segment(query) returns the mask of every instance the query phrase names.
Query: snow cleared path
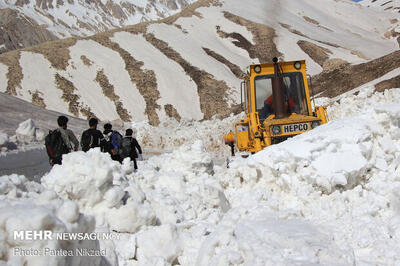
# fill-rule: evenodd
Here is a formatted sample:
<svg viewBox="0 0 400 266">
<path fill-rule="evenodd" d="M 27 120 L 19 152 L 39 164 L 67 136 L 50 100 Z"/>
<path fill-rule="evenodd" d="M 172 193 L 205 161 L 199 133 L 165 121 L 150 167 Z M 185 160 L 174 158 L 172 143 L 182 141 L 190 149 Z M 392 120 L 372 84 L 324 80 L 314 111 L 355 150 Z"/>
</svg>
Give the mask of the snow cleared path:
<svg viewBox="0 0 400 266">
<path fill-rule="evenodd" d="M 49 164 L 48 157 L 44 148 L 36 148 L 25 151 L 22 151 L 14 153 L 9 154 L 5 156 L 0 156 L 0 176 L 14 174 L 23 175 L 31 180 L 39 181 L 41 176 L 50 171 L 51 168 Z"/>
</svg>

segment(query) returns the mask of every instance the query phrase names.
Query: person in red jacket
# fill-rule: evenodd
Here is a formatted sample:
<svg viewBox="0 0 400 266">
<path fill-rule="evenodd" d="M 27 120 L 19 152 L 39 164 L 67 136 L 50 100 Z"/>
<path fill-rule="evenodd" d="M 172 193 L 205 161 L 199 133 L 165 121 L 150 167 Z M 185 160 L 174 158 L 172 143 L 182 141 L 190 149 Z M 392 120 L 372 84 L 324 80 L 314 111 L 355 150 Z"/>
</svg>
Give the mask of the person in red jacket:
<svg viewBox="0 0 400 266">
<path fill-rule="evenodd" d="M 265 100 L 264 105 L 264 106 L 261 110 L 259 115 L 260 117 L 260 119 L 264 119 L 268 117 L 270 115 L 274 113 L 273 99 L 273 95 L 271 95 Z M 289 96 L 285 102 L 287 112 L 290 113 L 295 112 L 296 104 L 292 98 L 290 97 Z"/>
<path fill-rule="evenodd" d="M 289 113 L 294 112 L 294 109 L 296 105 L 294 101 L 291 97 L 288 97 L 286 103 L 286 109 Z M 265 104 L 269 105 L 271 110 L 273 111 L 273 95 L 271 95 L 265 100 Z"/>
</svg>

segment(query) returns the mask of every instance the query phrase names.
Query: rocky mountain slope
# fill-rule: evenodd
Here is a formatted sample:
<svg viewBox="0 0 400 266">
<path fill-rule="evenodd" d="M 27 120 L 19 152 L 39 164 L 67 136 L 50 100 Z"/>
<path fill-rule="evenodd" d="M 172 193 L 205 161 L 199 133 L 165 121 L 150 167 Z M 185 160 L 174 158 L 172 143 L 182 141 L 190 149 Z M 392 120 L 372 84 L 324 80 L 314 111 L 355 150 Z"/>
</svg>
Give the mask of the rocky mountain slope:
<svg viewBox="0 0 400 266">
<path fill-rule="evenodd" d="M 274 1 L 254 0 L 251 5 L 239 0 L 224 1 L 212 0 L 201 0 L 186 8 L 180 13 L 161 21 L 144 23 L 83 38 L 74 37 L 0 55 L 0 90 L 48 109 L 66 113 L 81 118 L 96 116 L 103 120 L 141 121 L 146 119 L 155 126 L 169 117 L 180 119 L 208 119 L 215 115 L 226 116 L 235 111 L 240 100 L 239 89 L 241 71 L 249 64 L 270 61 L 272 57 L 277 56 L 284 60 L 306 59 L 309 74 L 318 76 L 312 80 L 315 90 L 329 96 L 333 96 L 382 77 L 381 82 L 395 83 L 398 79 L 399 59 L 399 44 L 391 32 L 397 32 L 399 25 L 395 13 L 376 10 L 345 0 L 322 0 Z"/>
<path fill-rule="evenodd" d="M 34 45 L 47 41 L 74 36 L 89 36 L 101 32 L 146 21 L 162 19 L 176 13 L 186 6 L 197 0 L 125 0 L 121 1 L 107 0 L 96 0 L 92 1 L 76 0 L 41 0 L 37 1 L 23 0 L 0 0 L 0 53 L 3 52 Z"/>
<path fill-rule="evenodd" d="M 382 10 L 391 11 L 395 12 L 400 13 L 400 1 L 398 0 L 363 0 L 359 2 L 362 5 L 375 8 Z"/>
</svg>

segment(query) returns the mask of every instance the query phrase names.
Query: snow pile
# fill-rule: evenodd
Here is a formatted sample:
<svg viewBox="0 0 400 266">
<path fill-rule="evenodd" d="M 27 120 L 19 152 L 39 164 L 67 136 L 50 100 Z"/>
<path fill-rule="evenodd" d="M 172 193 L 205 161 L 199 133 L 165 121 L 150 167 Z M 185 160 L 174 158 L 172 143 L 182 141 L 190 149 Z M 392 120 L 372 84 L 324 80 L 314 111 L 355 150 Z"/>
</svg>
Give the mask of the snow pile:
<svg viewBox="0 0 400 266">
<path fill-rule="evenodd" d="M 1 147 L 5 145 L 6 145 L 9 140 L 8 135 L 5 133 L 1 131 L 0 132 L 0 147 Z"/>
<path fill-rule="evenodd" d="M 157 264 L 166 265 L 180 263 L 187 261 L 193 262 L 193 253 L 200 245 L 199 239 L 193 234 L 197 232 L 203 236 L 208 223 L 213 227 L 230 207 L 218 182 L 214 177 L 214 165 L 211 155 L 205 151 L 203 143 L 199 140 L 191 144 L 186 144 L 170 153 L 165 153 L 159 156 L 154 156 L 139 164 L 139 170 L 136 179 L 145 193 L 148 200 L 156 214 L 158 226 L 149 228 L 137 234 L 137 251 L 136 258 L 144 265 L 153 265 Z"/>
<path fill-rule="evenodd" d="M 35 134 L 36 128 L 33 120 L 31 119 L 29 119 L 25 121 L 21 123 L 20 123 L 16 131 L 16 135 L 18 140 L 22 142 L 32 142 L 35 138 Z"/>
<path fill-rule="evenodd" d="M 225 215 L 213 232 L 202 242 L 196 262 L 196 265 L 239 265 L 243 264 L 248 265 L 352 265 L 354 261 L 354 255 L 348 245 L 338 246 L 326 230 L 319 228 L 302 218 L 286 219 L 282 219 L 278 217 L 265 206 L 261 205 L 256 205 L 252 206 L 243 206 L 233 209 Z"/>
<path fill-rule="evenodd" d="M 328 106 L 327 111 L 330 119 L 335 120 L 356 115 L 366 109 L 370 109 L 379 104 L 389 103 L 394 102 L 398 102 L 400 98 L 400 88 L 396 88 L 383 91 L 385 92 L 374 92 L 375 88 L 374 86 L 368 86 L 360 89 L 357 95 L 353 94 L 349 94 L 344 97 L 338 97 L 338 99 L 330 103 L 326 102 Z"/>
<path fill-rule="evenodd" d="M 0 151 L 1 153 L 5 153 L 8 149 L 9 138 L 7 134 L 1 131 L 0 132 Z"/>
<path fill-rule="evenodd" d="M 242 263 L 270 265 L 304 263 L 340 264 L 368 263 L 394 265 L 400 262 L 399 250 L 400 242 L 400 196 L 398 192 L 400 188 L 400 103 L 387 103 L 380 105 L 371 105 L 358 115 L 333 122 L 279 144 L 270 147 L 246 159 L 240 158 L 233 160 L 228 170 L 217 169 L 216 174 L 232 207 L 215 230 L 203 244 L 202 250 L 208 254 L 206 258 L 199 256 L 197 262 L 202 266 L 206 262 Z M 353 107 L 365 96 L 361 94 L 358 99 L 351 102 Z"/>
<path fill-rule="evenodd" d="M 98 249 L 98 242 L 85 240 L 81 241 L 65 241 L 56 239 L 28 240 L 15 237 L 14 233 L 26 230 L 32 230 L 44 232 L 46 230 L 62 233 L 73 232 L 89 233 L 93 231 L 95 223 L 93 219 L 80 213 L 77 204 L 68 200 L 63 200 L 57 196 L 55 192 L 44 189 L 40 184 L 28 181 L 25 177 L 16 175 L 0 176 L 0 236 L 0 264 L 5 263 L 9 265 L 65 265 L 69 263 L 71 265 L 99 265 L 101 257 L 52 256 L 45 251 L 73 252 L 76 248 L 89 248 Z"/>
<path fill-rule="evenodd" d="M 176 226 L 169 224 L 159 226 L 150 228 L 148 230 L 141 232 L 137 235 L 137 248 L 136 259 L 143 265 L 166 265 L 171 264 L 176 261 L 177 256 L 181 253 L 181 244 L 179 240 Z"/>
<path fill-rule="evenodd" d="M 146 194 L 146 198 L 150 203 L 156 213 L 157 217 L 162 224 L 167 223 L 181 223 L 202 217 L 207 217 L 221 212 L 221 197 L 222 189 L 217 181 L 212 175 L 214 174 L 214 166 L 211 156 L 205 152 L 203 144 L 200 140 L 191 145 L 185 145 L 170 153 L 152 157 L 141 167 L 143 168 L 138 174 L 137 180 Z"/>
<path fill-rule="evenodd" d="M 224 134 L 228 133 L 233 127 L 234 123 L 238 121 L 243 114 L 231 116 L 222 120 L 215 117 L 210 120 L 200 122 L 191 120 L 183 120 L 179 123 L 174 119 L 169 119 L 161 123 L 158 127 L 154 127 L 145 122 L 134 122 L 126 126 L 133 128 L 136 132 L 136 136 L 140 144 L 151 149 L 172 150 L 184 144 L 193 144 L 195 141 L 200 140 L 204 143 L 206 151 L 211 152 L 217 157 L 225 157 L 230 154 L 230 149 L 224 144 L 223 139 Z"/>
<path fill-rule="evenodd" d="M 16 131 L 16 136 L 18 141 L 21 142 L 29 143 L 36 140 L 39 141 L 43 141 L 45 136 L 45 133 L 41 130 L 37 128 L 36 127 L 34 121 L 31 119 L 29 119 L 25 121 L 21 123 L 20 123 Z"/>
<path fill-rule="evenodd" d="M 133 233 L 140 229 L 143 225 L 150 225 L 155 223 L 155 218 L 154 213 L 145 199 L 145 195 L 137 185 L 133 179 L 128 182 L 127 175 L 132 174 L 133 168 L 127 159 L 122 166 L 117 161 L 112 161 L 109 154 L 103 153 L 98 149 L 92 149 L 87 152 L 77 152 L 68 154 L 63 157 L 63 164 L 54 166 L 50 173 L 42 178 L 42 184 L 47 188 L 56 191 L 58 195 L 65 199 L 74 200 L 80 207 L 83 213 L 96 216 L 96 227 L 109 227 L 110 230 Z"/>
</svg>

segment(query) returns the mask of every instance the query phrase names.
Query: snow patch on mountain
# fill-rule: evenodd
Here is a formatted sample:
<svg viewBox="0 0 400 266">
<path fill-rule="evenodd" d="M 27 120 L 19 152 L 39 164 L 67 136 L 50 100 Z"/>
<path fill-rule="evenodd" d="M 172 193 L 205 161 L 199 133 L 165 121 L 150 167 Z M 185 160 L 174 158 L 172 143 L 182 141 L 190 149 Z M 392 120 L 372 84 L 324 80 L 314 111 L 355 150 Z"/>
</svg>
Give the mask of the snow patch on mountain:
<svg viewBox="0 0 400 266">
<path fill-rule="evenodd" d="M 175 62 L 170 60 L 162 53 L 149 43 L 145 41 L 143 35 L 135 35 L 125 32 L 117 32 L 111 40 L 118 43 L 122 48 L 130 53 L 135 59 L 145 62 L 143 66 L 144 69 L 151 69 L 155 71 L 158 89 L 160 93 L 160 98 L 157 102 L 160 106 L 164 106 L 166 104 L 172 104 L 177 110 L 180 115 L 183 119 L 194 119 L 199 120 L 203 118 L 200 108 L 200 101 L 195 83 L 187 76 L 181 66 Z M 161 120 L 165 120 L 168 118 L 166 114 L 160 111 L 159 116 Z M 190 105 L 186 104 L 189 102 L 193 103 Z M 179 80 L 179 84 L 177 84 L 177 80 Z M 165 62 L 162 64 L 159 62 Z"/>
</svg>

